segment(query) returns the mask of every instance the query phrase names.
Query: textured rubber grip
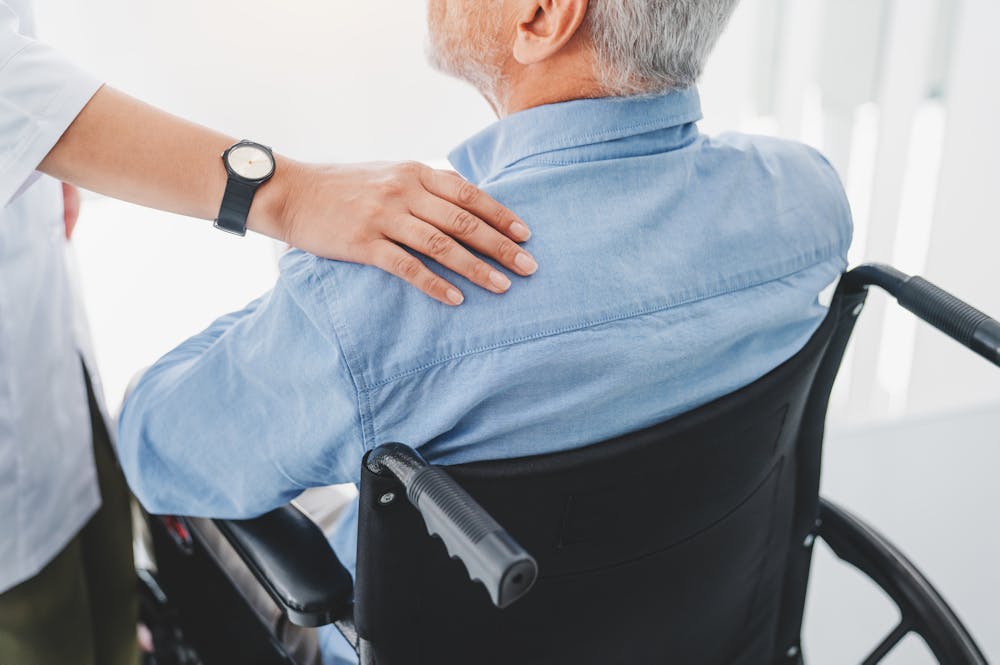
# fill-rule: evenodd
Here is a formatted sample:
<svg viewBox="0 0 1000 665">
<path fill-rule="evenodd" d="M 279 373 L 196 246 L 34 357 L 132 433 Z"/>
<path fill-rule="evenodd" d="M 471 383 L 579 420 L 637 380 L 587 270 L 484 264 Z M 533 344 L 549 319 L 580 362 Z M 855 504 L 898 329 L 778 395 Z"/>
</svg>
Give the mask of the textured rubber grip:
<svg viewBox="0 0 1000 665">
<path fill-rule="evenodd" d="M 935 327 L 994 363 L 1000 366 L 1000 323 L 985 314 L 921 277 L 911 277 L 901 286 L 896 295 L 898 302 L 904 307 Z"/>
<path fill-rule="evenodd" d="M 497 607 L 505 608 L 528 592 L 537 577 L 537 565 L 534 559 L 460 486 L 441 468 L 428 466 L 418 470 L 408 488 L 408 498 L 421 514 L 430 534 L 441 538 L 450 556 L 459 559 L 465 566 L 470 578 L 483 584 Z"/>
</svg>

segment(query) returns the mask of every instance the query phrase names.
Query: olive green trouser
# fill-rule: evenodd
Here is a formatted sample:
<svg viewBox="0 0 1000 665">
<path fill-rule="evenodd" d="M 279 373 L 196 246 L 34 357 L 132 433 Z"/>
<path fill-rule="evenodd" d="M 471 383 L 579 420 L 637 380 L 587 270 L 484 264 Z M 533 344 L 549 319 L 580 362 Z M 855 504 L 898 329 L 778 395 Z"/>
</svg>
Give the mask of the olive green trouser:
<svg viewBox="0 0 1000 665">
<path fill-rule="evenodd" d="M 138 647 L 136 639 L 137 603 L 128 489 L 113 452 L 111 444 L 88 382 L 95 457 L 103 505 L 70 544 L 36 576 L 0 595 L 0 665 L 137 665 Z"/>
</svg>

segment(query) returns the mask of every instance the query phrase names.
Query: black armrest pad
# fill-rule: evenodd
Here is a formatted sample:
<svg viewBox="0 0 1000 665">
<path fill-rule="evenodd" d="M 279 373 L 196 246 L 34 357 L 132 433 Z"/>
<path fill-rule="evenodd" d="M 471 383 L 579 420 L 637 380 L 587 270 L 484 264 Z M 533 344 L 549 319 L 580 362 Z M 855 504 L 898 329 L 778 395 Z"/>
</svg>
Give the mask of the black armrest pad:
<svg viewBox="0 0 1000 665">
<path fill-rule="evenodd" d="M 292 505 L 287 505 L 252 520 L 213 520 L 216 525 L 293 624 L 308 627 L 320 626 L 351 616 L 353 609 L 353 580 L 341 563 L 319 527 Z"/>
</svg>

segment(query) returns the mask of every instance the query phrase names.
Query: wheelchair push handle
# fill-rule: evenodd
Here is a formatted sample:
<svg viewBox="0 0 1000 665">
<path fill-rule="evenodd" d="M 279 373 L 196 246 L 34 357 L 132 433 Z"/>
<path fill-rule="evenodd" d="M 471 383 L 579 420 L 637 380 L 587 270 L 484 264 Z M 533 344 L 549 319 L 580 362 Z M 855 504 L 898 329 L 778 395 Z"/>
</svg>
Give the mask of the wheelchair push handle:
<svg viewBox="0 0 1000 665">
<path fill-rule="evenodd" d="M 910 276 L 889 266 L 878 264 L 865 264 L 849 272 L 846 277 L 848 284 L 856 288 L 865 288 L 871 285 L 879 286 L 896 298 L 899 304 L 917 316 L 996 365 L 1000 366 L 1000 323 L 991 317 L 923 278 L 918 276 Z"/>
<path fill-rule="evenodd" d="M 897 295 L 898 303 L 908 310 L 995 364 L 1000 365 L 1000 323 L 928 281 L 918 276 L 909 278 L 904 284 Z"/>
<path fill-rule="evenodd" d="M 476 500 L 467 493 L 444 469 L 430 465 L 413 449 L 402 444 L 385 444 L 373 450 L 368 460 L 369 469 L 378 475 L 391 474 L 403 484 L 409 501 L 420 513 L 430 534 L 442 540 L 450 556 L 458 559 L 464 564 L 470 578 L 485 586 L 495 606 L 505 608 L 523 596 L 531 589 L 538 575 L 537 563 Z"/>
</svg>

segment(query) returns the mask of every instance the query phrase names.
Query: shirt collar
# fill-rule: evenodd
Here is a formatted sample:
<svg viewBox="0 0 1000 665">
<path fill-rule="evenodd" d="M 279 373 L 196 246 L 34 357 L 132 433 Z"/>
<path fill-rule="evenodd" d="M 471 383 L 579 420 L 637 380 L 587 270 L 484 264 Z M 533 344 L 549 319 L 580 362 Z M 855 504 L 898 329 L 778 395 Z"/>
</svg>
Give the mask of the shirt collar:
<svg viewBox="0 0 1000 665">
<path fill-rule="evenodd" d="M 458 146 L 448 157 L 452 164 L 466 179 L 478 184 L 504 169 L 530 157 L 552 152 L 612 141 L 697 122 L 702 116 L 698 91 L 692 87 L 654 96 L 583 99 L 540 106 L 516 113 L 500 120 Z"/>
</svg>

